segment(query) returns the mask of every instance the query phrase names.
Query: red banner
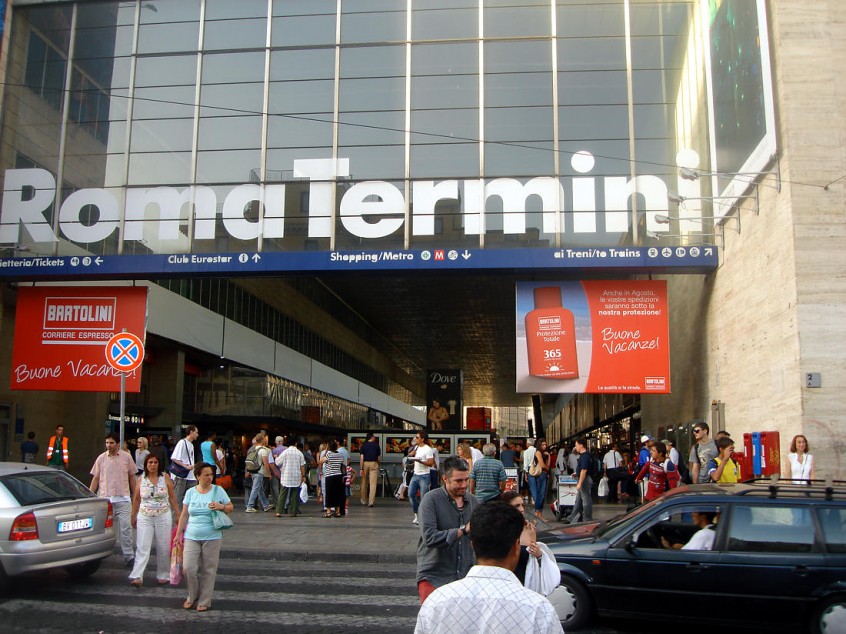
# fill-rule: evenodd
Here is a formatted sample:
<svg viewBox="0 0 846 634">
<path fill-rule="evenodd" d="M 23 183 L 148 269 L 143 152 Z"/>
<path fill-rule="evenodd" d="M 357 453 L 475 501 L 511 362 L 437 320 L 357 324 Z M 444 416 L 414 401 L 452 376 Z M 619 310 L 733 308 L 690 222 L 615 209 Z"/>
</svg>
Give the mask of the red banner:
<svg viewBox="0 0 846 634">
<path fill-rule="evenodd" d="M 670 363 L 666 281 L 614 281 L 598 280 L 578 282 L 547 282 L 517 283 L 517 392 L 526 393 L 670 393 Z"/>
<path fill-rule="evenodd" d="M 109 366 L 105 356 L 105 345 L 113 335 L 125 331 L 144 339 L 146 326 L 147 287 L 19 287 L 12 361 L 11 389 L 29 390 L 84 391 L 120 391 L 120 373 Z M 126 392 L 140 392 L 141 368 L 126 374 Z"/>
</svg>

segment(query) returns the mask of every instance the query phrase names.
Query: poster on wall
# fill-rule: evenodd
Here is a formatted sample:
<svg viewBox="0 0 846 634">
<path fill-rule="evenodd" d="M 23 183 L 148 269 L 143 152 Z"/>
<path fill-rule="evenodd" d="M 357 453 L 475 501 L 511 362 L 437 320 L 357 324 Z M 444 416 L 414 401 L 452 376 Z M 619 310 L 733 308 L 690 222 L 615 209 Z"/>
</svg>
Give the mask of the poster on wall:
<svg viewBox="0 0 846 634">
<path fill-rule="evenodd" d="M 463 388 L 463 372 L 459 369 L 437 369 L 435 370 L 427 370 L 427 426 L 432 431 L 457 431 L 461 430 L 463 408 L 462 404 Z"/>
<path fill-rule="evenodd" d="M 111 368 L 106 359 L 106 344 L 113 335 L 126 331 L 144 340 L 146 331 L 147 287 L 81 287 L 44 286 L 18 288 L 11 376 L 11 390 L 95 391 L 116 392 L 121 390 L 121 373 Z M 126 374 L 126 392 L 141 392 L 141 367 Z"/>
<path fill-rule="evenodd" d="M 709 115 L 714 195 L 720 198 L 714 205 L 714 215 L 720 217 L 726 214 L 739 197 L 744 194 L 759 172 L 764 170 L 776 152 L 775 119 L 765 0 L 710 0 L 701 4 L 707 13 L 706 19 L 709 54 L 706 58 L 706 71 L 708 79 Z"/>
<path fill-rule="evenodd" d="M 543 282 L 518 282 L 516 289 L 516 391 L 522 393 L 670 393 L 670 356 L 666 281 L 617 281 L 597 280 L 593 281 Z"/>
</svg>

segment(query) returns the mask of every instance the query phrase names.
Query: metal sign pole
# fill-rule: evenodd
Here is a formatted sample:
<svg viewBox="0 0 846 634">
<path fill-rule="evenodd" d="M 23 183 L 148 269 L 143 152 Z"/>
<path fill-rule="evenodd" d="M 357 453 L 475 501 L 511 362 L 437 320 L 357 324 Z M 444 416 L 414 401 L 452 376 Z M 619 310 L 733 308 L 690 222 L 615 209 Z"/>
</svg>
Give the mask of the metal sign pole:
<svg viewBox="0 0 846 634">
<path fill-rule="evenodd" d="M 126 373 L 121 371 L 120 407 L 120 426 L 119 430 L 120 440 L 119 450 L 123 450 L 125 437 L 125 404 L 126 382 Z"/>
</svg>

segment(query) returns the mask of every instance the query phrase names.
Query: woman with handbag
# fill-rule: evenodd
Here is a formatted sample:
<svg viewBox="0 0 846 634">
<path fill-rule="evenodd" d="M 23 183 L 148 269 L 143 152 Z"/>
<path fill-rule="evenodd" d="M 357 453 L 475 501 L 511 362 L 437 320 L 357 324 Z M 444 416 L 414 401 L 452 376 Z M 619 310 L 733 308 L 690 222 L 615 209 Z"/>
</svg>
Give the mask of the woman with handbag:
<svg viewBox="0 0 846 634">
<path fill-rule="evenodd" d="M 200 463 L 193 468 L 198 482 L 197 486 L 186 492 L 182 509 L 177 528 L 175 539 L 184 539 L 183 566 L 187 589 L 187 597 L 182 607 L 189 610 L 197 603 L 197 611 L 202 612 L 208 610 L 211 604 L 211 598 L 215 583 L 223 529 L 233 525 L 227 515 L 233 512 L 234 507 L 225 491 L 220 487 L 212 484 L 215 468 L 209 463 Z"/>
<path fill-rule="evenodd" d="M 160 472 L 159 457 L 148 453 L 143 464 L 142 473 L 132 499 L 131 524 L 137 531 L 137 542 L 133 569 L 129 576 L 130 584 L 138 588 L 143 585 L 143 575 L 149 560 L 152 543 L 156 539 L 156 566 L 157 584 L 162 585 L 169 583 L 169 565 L 172 516 L 178 516 L 179 512 L 173 483 L 167 473 Z"/>
<path fill-rule="evenodd" d="M 537 518 L 543 519 L 543 508 L 546 496 L 550 456 L 547 450 L 547 444 L 545 440 L 540 442 L 540 446 L 535 453 L 529 471 L 529 487 L 534 503 L 534 513 Z"/>
</svg>

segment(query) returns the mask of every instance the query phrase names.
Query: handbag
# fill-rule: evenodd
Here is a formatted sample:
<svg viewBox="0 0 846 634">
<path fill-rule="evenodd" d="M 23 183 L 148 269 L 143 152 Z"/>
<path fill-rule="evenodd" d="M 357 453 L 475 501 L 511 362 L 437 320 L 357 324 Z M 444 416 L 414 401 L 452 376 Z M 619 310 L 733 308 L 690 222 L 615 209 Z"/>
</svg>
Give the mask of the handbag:
<svg viewBox="0 0 846 634">
<path fill-rule="evenodd" d="M 529 469 L 529 475 L 535 477 L 536 477 L 542 474 L 543 470 L 541 466 L 537 461 L 537 457 L 535 455 L 534 460 Z"/>
<path fill-rule="evenodd" d="M 299 495 L 301 503 L 306 503 L 308 500 L 308 485 L 305 483 L 301 483 L 300 488 Z"/>
<path fill-rule="evenodd" d="M 216 478 L 216 482 L 221 488 L 225 489 L 231 489 L 233 485 L 232 477 L 229 475 L 222 475 Z"/>
<path fill-rule="evenodd" d="M 226 512 L 218 510 L 214 510 L 211 512 L 213 525 L 214 529 L 219 530 L 223 530 L 231 528 L 234 525 L 232 520 Z"/>
<path fill-rule="evenodd" d="M 183 547 L 184 541 L 176 538 L 176 527 L 174 527 L 172 533 L 172 539 L 170 563 L 170 585 L 178 586 L 182 580 Z"/>
<path fill-rule="evenodd" d="M 603 476 L 600 480 L 597 491 L 597 495 L 600 497 L 606 497 L 609 493 L 609 482 L 607 477 Z"/>
</svg>

